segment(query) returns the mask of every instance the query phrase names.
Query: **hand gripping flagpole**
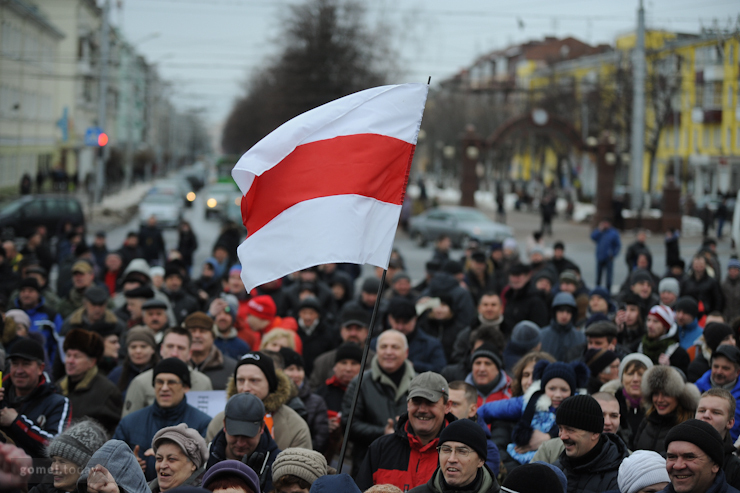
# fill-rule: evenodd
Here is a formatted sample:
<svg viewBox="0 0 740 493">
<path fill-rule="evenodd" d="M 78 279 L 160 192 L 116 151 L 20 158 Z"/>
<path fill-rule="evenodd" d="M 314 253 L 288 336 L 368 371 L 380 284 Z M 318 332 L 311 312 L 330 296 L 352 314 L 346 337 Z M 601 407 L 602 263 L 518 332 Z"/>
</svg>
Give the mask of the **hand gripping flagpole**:
<svg viewBox="0 0 740 493">
<path fill-rule="evenodd" d="M 370 348 L 370 342 L 373 335 L 373 331 L 386 278 L 387 269 L 384 269 L 373 310 L 367 337 L 364 344 L 360 370 L 357 383 L 354 394 L 350 411 L 345 428 L 342 445 L 338 461 L 337 472 L 341 473 L 347 447 L 349 435 L 362 383 L 364 373 Z"/>
</svg>

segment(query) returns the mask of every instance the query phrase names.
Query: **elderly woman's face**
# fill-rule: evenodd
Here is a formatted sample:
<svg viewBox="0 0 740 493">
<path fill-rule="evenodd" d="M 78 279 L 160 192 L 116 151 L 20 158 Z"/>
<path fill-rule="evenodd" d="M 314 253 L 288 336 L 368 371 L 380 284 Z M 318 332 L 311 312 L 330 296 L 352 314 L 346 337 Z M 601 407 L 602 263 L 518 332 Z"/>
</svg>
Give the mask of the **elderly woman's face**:
<svg viewBox="0 0 740 493">
<path fill-rule="evenodd" d="M 185 455 L 180 447 L 172 442 L 167 443 L 162 443 L 156 451 L 156 459 L 155 468 L 160 488 L 163 492 L 181 485 L 189 478 L 196 469 L 195 464 Z"/>
<path fill-rule="evenodd" d="M 76 490 L 76 484 L 83 468 L 76 464 L 68 460 L 58 456 L 53 456 L 50 471 L 53 477 L 53 483 L 55 488 L 62 491 L 71 492 Z"/>
</svg>

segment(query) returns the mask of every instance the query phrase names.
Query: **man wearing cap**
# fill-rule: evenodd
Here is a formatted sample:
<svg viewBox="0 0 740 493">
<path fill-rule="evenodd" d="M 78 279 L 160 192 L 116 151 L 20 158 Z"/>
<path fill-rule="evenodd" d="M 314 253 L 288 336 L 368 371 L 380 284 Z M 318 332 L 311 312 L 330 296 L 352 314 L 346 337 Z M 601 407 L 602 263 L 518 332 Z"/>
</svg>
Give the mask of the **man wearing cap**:
<svg viewBox="0 0 740 493">
<path fill-rule="evenodd" d="M 735 454 L 736 450 L 728 431 L 735 425 L 735 412 L 737 405 L 736 399 L 725 389 L 713 388 L 703 393 L 698 403 L 695 418 L 707 422 L 719 433 L 724 445 L 724 459 L 722 468 L 725 473 L 727 483 L 736 488 L 740 485 L 740 459 Z"/>
<path fill-rule="evenodd" d="M 287 405 L 293 396 L 293 384 L 283 372 L 276 369 L 272 359 L 262 352 L 253 351 L 245 355 L 239 360 L 226 389 L 228 397 L 243 393 L 250 393 L 258 397 L 266 407 L 265 424 L 266 428 L 280 448 L 299 447 L 312 449 L 311 433 L 306 422 L 297 412 Z M 223 428 L 224 414 L 219 412 L 209 424 L 206 439 L 211 440 Z"/>
<path fill-rule="evenodd" d="M 367 337 L 370 320 L 370 314 L 365 310 L 360 307 L 354 302 L 349 302 L 343 308 L 340 315 L 340 326 L 339 333 L 342 343 L 350 343 L 362 348 Z M 333 349 L 322 354 L 315 359 L 313 369 L 310 375 L 309 384 L 314 392 L 325 384 L 326 380 L 332 377 L 336 361 L 336 353 L 337 349 Z M 371 348 L 368 355 L 368 361 L 372 361 L 375 353 Z"/>
<path fill-rule="evenodd" d="M 168 314 L 168 306 L 166 302 L 158 298 L 154 297 L 154 298 L 149 299 L 142 304 L 142 325 L 152 330 L 155 335 L 155 339 L 158 344 L 161 343 L 164 332 L 169 323 Z"/>
<path fill-rule="evenodd" d="M 254 351 L 260 347 L 262 335 L 267 331 L 275 326 L 277 308 L 274 300 L 268 295 L 261 295 L 251 298 L 246 305 L 246 321 L 238 331 L 238 336 L 250 346 Z"/>
<path fill-rule="evenodd" d="M 69 317 L 74 311 L 83 306 L 84 295 L 87 289 L 94 285 L 95 275 L 94 270 L 90 262 L 86 260 L 77 260 L 72 267 L 72 288 L 66 297 L 62 298 L 59 308 L 60 315 L 64 318 Z"/>
<path fill-rule="evenodd" d="M 439 374 L 432 372 L 425 372 L 418 375 L 410 382 L 406 410 L 399 418 L 392 433 L 380 437 L 371 444 L 356 477 L 356 483 L 363 491 L 376 484 L 391 483 L 406 491 L 427 482 L 437 466 L 439 455 L 437 451 L 440 433 L 447 425 L 457 419 L 450 412 L 449 390 L 447 381 Z M 477 424 L 470 422 L 483 436 L 482 461 L 484 463 L 487 447 L 484 434 Z"/>
<path fill-rule="evenodd" d="M 698 304 L 694 298 L 687 296 L 683 296 L 677 300 L 674 306 L 675 316 L 675 320 L 678 327 L 678 333 L 680 345 L 685 349 L 689 349 L 703 333 L 702 327 L 698 323 L 699 313 L 699 308 Z"/>
<path fill-rule="evenodd" d="M 518 323 L 524 320 L 529 320 L 542 327 L 548 323 L 548 310 L 544 298 L 531 281 L 531 269 L 529 265 L 520 263 L 512 266 L 509 272 L 509 283 L 502 293 L 505 300 L 504 319 L 504 328 L 509 331 Z M 504 334 L 509 335 L 508 331 Z"/>
<path fill-rule="evenodd" d="M 721 345 L 726 344 L 735 346 L 736 342 L 733 329 L 729 325 L 719 322 L 708 322 L 705 326 L 703 334 L 687 352 L 692 360 L 688 367 L 686 376 L 689 382 L 695 382 L 704 374 L 711 369 L 711 357 L 715 350 Z"/>
<path fill-rule="evenodd" d="M 109 297 L 106 287 L 93 285 L 88 288 L 84 294 L 82 307 L 75 310 L 64 322 L 61 329 L 60 335 L 65 336 L 71 329 L 81 329 L 90 330 L 93 325 L 98 322 L 104 322 L 117 325 L 119 334 L 124 332 L 125 328 L 123 324 L 113 312 L 107 308 Z"/>
<path fill-rule="evenodd" d="M 568 482 L 568 493 L 583 492 L 602 492 L 618 488 L 617 476 L 620 464 L 629 454 L 627 447 L 618 436 L 610 433 L 603 433 L 604 425 L 603 411 L 597 400 L 588 395 L 576 395 L 567 398 L 559 406 L 556 413 L 556 422 L 559 428 L 559 436 L 565 447 L 556 464 L 566 475 Z"/>
<path fill-rule="evenodd" d="M 149 482 L 156 477 L 154 455 L 143 455 L 152 446 L 152 440 L 157 431 L 165 427 L 186 423 L 188 427 L 196 429 L 204 437 L 211 417 L 188 404 L 185 394 L 190 390 L 190 374 L 187 365 L 178 358 L 167 358 L 159 362 L 154 368 L 152 373 L 155 392 L 155 402 L 150 406 L 132 413 L 122 418 L 112 438 L 124 441 L 134 450 L 138 452 L 137 457 Z"/>
<path fill-rule="evenodd" d="M 586 336 L 581 332 L 575 329 L 574 324 L 574 318 L 576 315 L 577 309 L 575 300 L 570 293 L 559 292 L 553 300 L 552 307 L 554 315 L 551 324 L 541 330 L 541 335 L 542 351 L 548 352 L 558 361 L 568 362 L 569 353 L 573 347 L 586 343 Z"/>
<path fill-rule="evenodd" d="M 711 370 L 707 371 L 700 379 L 696 381 L 696 386 L 702 393 L 712 388 L 721 388 L 730 391 L 731 395 L 737 400 L 740 396 L 740 349 L 733 345 L 722 344 L 718 346 L 712 355 L 711 360 Z M 735 422 L 733 426 L 730 430 L 730 434 L 733 442 L 737 440 L 740 435 L 740 409 L 736 409 L 735 414 Z"/>
<path fill-rule="evenodd" d="M 161 290 L 168 298 L 171 306 L 175 314 L 175 320 L 177 324 L 181 324 L 186 317 L 199 309 L 200 303 L 183 288 L 183 284 L 185 280 L 185 275 L 179 266 L 175 262 L 170 262 L 165 266 L 164 283 Z"/>
<path fill-rule="evenodd" d="M 735 493 L 739 491 L 728 484 L 722 466 L 724 459 L 724 449 L 722 439 L 717 431 L 708 423 L 694 419 L 690 419 L 672 428 L 668 433 L 665 440 L 666 450 L 666 468 L 670 479 L 670 483 L 661 493 Z"/>
<path fill-rule="evenodd" d="M 557 272 L 558 276 L 565 270 L 573 270 L 577 268 L 576 264 L 569 259 L 564 256 L 564 251 L 565 247 L 563 241 L 557 241 L 553 246 L 553 254 L 550 262 L 554 267 Z"/>
<path fill-rule="evenodd" d="M 45 448 L 51 439 L 70 425 L 72 416 L 69 401 L 66 397 L 55 393 L 53 385 L 47 381 L 44 372 L 44 351 L 42 345 L 31 339 L 21 338 L 12 345 L 8 358 L 10 365 L 9 374 L 4 374 L 0 394 L 0 430 L 4 433 L 32 457 L 39 458 L 46 456 Z"/>
<path fill-rule="evenodd" d="M 298 306 L 297 316 L 298 328 L 298 334 L 302 342 L 306 374 L 311 374 L 313 369 L 314 360 L 319 356 L 334 347 L 332 335 L 322 312 L 321 306 L 318 299 L 314 297 L 307 297 L 302 300 Z"/>
<path fill-rule="evenodd" d="M 57 312 L 59 304 L 61 300 L 57 294 L 50 287 L 48 281 L 48 271 L 43 267 L 36 265 L 32 265 L 25 269 L 23 278 L 31 277 L 36 279 L 40 288 L 40 294 L 44 299 L 45 306 L 52 311 Z M 2 266 L 7 265 L 3 260 L 2 253 L 3 249 L 0 247 L 0 276 L 3 276 L 0 282 L 0 292 L 5 291 L 1 288 L 7 283 L 8 287 L 12 291 L 7 298 L 9 307 L 13 308 L 13 301 L 18 297 L 19 291 L 18 283 L 21 280 L 16 277 L 11 268 L 9 273 L 4 272 Z"/>
<path fill-rule="evenodd" d="M 354 416 L 349 431 L 354 446 L 353 453 L 353 467 L 355 474 L 362 461 L 368 446 L 377 438 L 386 433 L 392 433 L 395 420 L 406 408 L 410 382 L 416 374 L 413 366 L 408 359 L 408 344 L 404 333 L 391 329 L 381 333 L 377 340 L 377 354 L 370 364 L 370 370 L 365 372 L 359 392 Z M 341 417 L 343 426 L 345 426 L 352 406 L 352 400 L 359 380 L 355 377 L 347 388 L 342 405 Z"/>
<path fill-rule="evenodd" d="M 612 281 L 613 277 L 613 261 L 617 256 L 621 249 L 621 242 L 619 232 L 611 224 L 609 220 L 604 219 L 599 222 L 597 229 L 591 233 L 591 238 L 596 244 L 596 270 L 597 272 L 595 285 L 597 286 L 601 284 L 602 275 L 604 270 L 606 270 L 605 288 L 611 292 Z"/>
<path fill-rule="evenodd" d="M 478 394 L 477 405 L 480 406 L 488 402 L 511 398 L 511 379 L 504 370 L 501 358 L 493 344 L 488 342 L 481 345 L 473 351 L 471 358 L 472 370 L 465 378 L 465 382 L 475 387 Z"/>
<path fill-rule="evenodd" d="M 113 383 L 98 370 L 97 364 L 103 355 L 104 347 L 102 338 L 96 333 L 82 329 L 73 329 L 66 335 L 63 345 L 66 376 L 57 382 L 57 388 L 59 393 L 69 398 L 75 418 L 86 417 L 91 417 L 105 427 L 109 434 L 113 432 L 120 420 L 123 401 L 121 393 L 117 386 Z"/>
<path fill-rule="evenodd" d="M 472 421 L 464 419 L 449 424 L 440 434 L 438 445 L 438 466 L 427 483 L 418 486 L 412 489 L 410 493 L 441 493 L 451 491 L 464 491 L 474 493 L 498 493 L 500 489 L 495 473 L 486 465 L 486 436 L 482 429 Z"/>
<path fill-rule="evenodd" d="M 440 341 L 422 330 L 417 329 L 417 313 L 413 302 L 405 299 L 397 298 L 390 300 L 388 307 L 388 321 L 392 329 L 402 333 L 408 342 L 408 359 L 412 362 L 415 372 L 431 371 L 440 372 L 446 365 L 446 358 Z M 375 350 L 378 338 L 371 340 L 371 347 Z"/>
<path fill-rule="evenodd" d="M 154 290 L 149 286 L 141 286 L 124 291 L 125 303 L 113 312 L 122 322 L 126 324 L 126 328 L 131 328 L 137 325 L 143 324 L 143 313 L 142 308 L 144 303 L 154 297 Z"/>
<path fill-rule="evenodd" d="M 224 355 L 215 344 L 215 326 L 213 320 L 203 312 L 197 311 L 187 316 L 182 323 L 183 327 L 189 330 L 192 336 L 191 357 L 190 365 L 210 378 L 213 385 L 214 390 L 225 390 L 229 377 L 233 374 L 237 364 L 236 360 Z"/>
<path fill-rule="evenodd" d="M 231 397 L 225 406 L 223 427 L 213 439 L 210 446 L 210 454 L 206 468 L 210 470 L 215 465 L 226 460 L 242 461 L 260 474 L 260 488 L 264 491 L 268 492 L 272 491 L 272 466 L 280 450 L 265 427 L 264 417 L 266 413 L 263 402 L 253 394 L 247 393 L 240 393 Z"/>
<path fill-rule="evenodd" d="M 236 325 L 238 308 L 236 302 L 232 303 L 223 298 L 219 297 L 214 299 L 211 303 L 207 314 L 214 319 L 214 323 L 217 330 L 216 338 L 214 342 L 217 348 L 226 356 L 230 357 L 236 361 L 251 350 L 250 346 L 238 336 L 238 332 L 235 326 Z"/>
<path fill-rule="evenodd" d="M 131 382 L 127 390 L 122 414 L 122 418 L 129 414 L 149 406 L 155 402 L 155 391 L 153 383 L 153 369 L 148 369 L 135 377 Z M 159 352 L 162 359 L 177 358 L 189 365 L 190 360 L 192 339 L 191 332 L 182 327 L 174 326 L 166 330 L 159 348 Z M 191 390 L 200 391 L 208 391 L 213 390 L 210 378 L 189 366 Z"/>
<path fill-rule="evenodd" d="M 32 277 L 26 277 L 20 281 L 18 297 L 13 301 L 11 307 L 23 310 L 29 316 L 31 323 L 30 332 L 40 332 L 45 338 L 44 348 L 52 362 L 57 352 L 58 346 L 56 337 L 61 329 L 63 322 L 63 318 L 55 311 L 53 311 L 46 306 L 45 300 L 41 295 L 41 289 L 37 280 Z"/>
</svg>

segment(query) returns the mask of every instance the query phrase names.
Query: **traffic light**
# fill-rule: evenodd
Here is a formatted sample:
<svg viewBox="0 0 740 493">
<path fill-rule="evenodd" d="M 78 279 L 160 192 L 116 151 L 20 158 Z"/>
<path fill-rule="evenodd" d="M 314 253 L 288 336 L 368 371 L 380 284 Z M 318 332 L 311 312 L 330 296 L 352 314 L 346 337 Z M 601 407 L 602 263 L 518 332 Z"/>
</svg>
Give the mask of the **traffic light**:
<svg viewBox="0 0 740 493">
<path fill-rule="evenodd" d="M 107 134 L 103 132 L 100 132 L 97 139 L 98 145 L 98 146 L 103 147 L 107 144 L 109 139 L 108 138 Z"/>
</svg>

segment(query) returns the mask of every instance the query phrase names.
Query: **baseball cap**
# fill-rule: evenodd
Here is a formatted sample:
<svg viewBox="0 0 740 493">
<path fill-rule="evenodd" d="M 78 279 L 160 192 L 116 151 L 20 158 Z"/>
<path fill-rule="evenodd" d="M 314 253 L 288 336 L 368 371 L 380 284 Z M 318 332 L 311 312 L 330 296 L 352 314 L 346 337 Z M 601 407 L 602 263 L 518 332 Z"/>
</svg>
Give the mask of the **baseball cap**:
<svg viewBox="0 0 740 493">
<path fill-rule="evenodd" d="M 726 358 L 737 365 L 740 365 L 740 350 L 736 346 L 724 344 L 717 347 L 717 348 L 712 355 L 712 360 L 718 356 L 722 356 Z"/>
<path fill-rule="evenodd" d="M 261 427 L 265 414 L 265 407 L 261 400 L 253 394 L 245 393 L 241 393 L 233 396 L 229 399 L 225 407 L 225 414 L 224 421 L 226 430 L 229 435 L 247 436 L 251 438 L 257 435 Z"/>
<path fill-rule="evenodd" d="M 436 402 L 443 397 L 449 398 L 449 392 L 448 383 L 444 377 L 437 373 L 429 371 L 418 375 L 410 382 L 408 400 L 417 397 L 421 397 L 431 402 Z"/>
<path fill-rule="evenodd" d="M 357 325 L 363 327 L 369 327 L 370 323 L 370 315 L 367 310 L 355 305 L 347 307 L 341 312 L 341 327 L 347 327 L 353 325 Z"/>
<path fill-rule="evenodd" d="M 40 343 L 34 340 L 26 338 L 21 338 L 12 345 L 11 352 L 8 356 L 8 359 L 19 358 L 31 361 L 37 361 L 41 363 L 45 362 L 44 351 Z"/>
<path fill-rule="evenodd" d="M 78 272 L 86 274 L 88 273 L 92 273 L 93 269 L 90 263 L 84 260 L 78 260 L 73 266 L 71 272 L 73 273 Z"/>
</svg>

